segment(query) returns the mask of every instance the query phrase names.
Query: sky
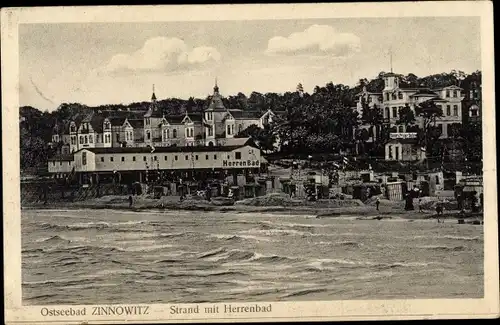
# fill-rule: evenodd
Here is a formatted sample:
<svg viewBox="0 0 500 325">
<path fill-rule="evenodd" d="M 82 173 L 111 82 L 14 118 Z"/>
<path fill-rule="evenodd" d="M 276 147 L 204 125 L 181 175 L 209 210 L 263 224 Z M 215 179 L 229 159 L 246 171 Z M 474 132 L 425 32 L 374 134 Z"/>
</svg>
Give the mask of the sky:
<svg viewBox="0 0 500 325">
<path fill-rule="evenodd" d="M 203 98 L 212 93 L 216 77 L 222 96 L 228 96 L 242 92 L 248 96 L 253 90 L 261 93 L 294 91 L 299 81 L 307 92 L 312 92 L 316 85 L 322 86 L 329 82 L 355 85 L 360 78 L 372 79 L 382 71 L 391 71 L 390 54 L 392 50 L 392 67 L 394 72 L 404 74 L 413 73 L 419 76 L 459 70 L 469 73 L 481 69 L 480 26 L 479 18 L 464 17 L 406 18 L 366 18 L 287 20 L 186 22 L 122 23 L 24 24 L 19 27 L 20 106 L 29 105 L 44 110 L 54 111 L 62 103 L 77 102 L 91 106 L 146 101 L 150 100 L 153 84 L 158 98 Z"/>
</svg>

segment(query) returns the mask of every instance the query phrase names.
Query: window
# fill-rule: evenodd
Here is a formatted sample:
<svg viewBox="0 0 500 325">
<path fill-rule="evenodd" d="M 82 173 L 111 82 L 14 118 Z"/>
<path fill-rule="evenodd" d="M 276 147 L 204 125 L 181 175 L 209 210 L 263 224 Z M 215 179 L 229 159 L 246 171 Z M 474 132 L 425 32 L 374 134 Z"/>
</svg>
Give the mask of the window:
<svg viewBox="0 0 500 325">
<path fill-rule="evenodd" d="M 235 124 L 231 125 L 231 134 L 235 135 L 234 134 L 234 125 Z"/>
<path fill-rule="evenodd" d="M 447 105 L 446 110 L 446 116 L 451 116 L 451 106 L 449 105 Z"/>
<path fill-rule="evenodd" d="M 83 136 L 80 136 L 80 144 L 83 144 L 84 143 Z"/>
<path fill-rule="evenodd" d="M 121 161 L 124 162 L 125 161 L 125 157 L 121 157 Z"/>
<path fill-rule="evenodd" d="M 82 155 L 82 165 L 86 165 L 87 163 L 87 159 L 86 152 L 83 152 Z"/>
<path fill-rule="evenodd" d="M 143 161 L 146 161 L 147 159 L 147 157 L 145 156 L 143 156 Z"/>
<path fill-rule="evenodd" d="M 400 133 L 404 133 L 404 126 L 402 125 L 401 124 L 398 128 L 398 132 Z"/>
<path fill-rule="evenodd" d="M 212 126 L 208 126 L 208 136 L 213 136 L 213 127 Z"/>
<path fill-rule="evenodd" d="M 114 157 L 110 157 L 110 161 L 113 162 L 114 161 Z"/>
<path fill-rule="evenodd" d="M 185 160 L 188 160 L 188 155 L 185 155 Z"/>
<path fill-rule="evenodd" d="M 151 135 L 150 131 L 147 131 L 146 136 L 148 141 L 149 140 L 151 139 Z"/>
<path fill-rule="evenodd" d="M 390 111 L 389 107 L 386 107 L 385 110 L 385 116 L 386 118 L 390 118 Z"/>
<path fill-rule="evenodd" d="M 93 139 L 92 135 L 89 135 L 89 143 L 93 143 Z"/>
<path fill-rule="evenodd" d="M 169 156 L 164 156 L 164 160 L 167 161 L 167 157 Z"/>
<path fill-rule="evenodd" d="M 230 155 L 227 155 L 227 159 L 229 160 L 230 159 Z"/>
<path fill-rule="evenodd" d="M 89 137 L 85 136 L 85 144 L 89 143 L 88 142 L 88 138 Z"/>
<path fill-rule="evenodd" d="M 230 125 L 227 125 L 227 135 L 230 135 L 231 133 L 231 129 Z"/>
<path fill-rule="evenodd" d="M 217 159 L 217 155 L 215 154 L 214 156 L 214 160 L 216 160 Z"/>
<path fill-rule="evenodd" d="M 178 156 L 176 155 L 175 154 L 174 158 L 177 162 L 178 159 Z"/>
<path fill-rule="evenodd" d="M 195 155 L 195 160 L 198 160 L 198 155 Z"/>
<path fill-rule="evenodd" d="M 399 115 L 398 114 L 397 107 L 392 107 L 393 115 L 392 117 L 395 118 Z"/>
<path fill-rule="evenodd" d="M 241 158 L 241 152 L 235 152 L 235 159 L 240 160 Z"/>
<path fill-rule="evenodd" d="M 120 140 L 120 136 L 118 132 L 116 135 L 116 141 L 119 142 Z"/>
<path fill-rule="evenodd" d="M 132 158 L 133 161 L 136 161 L 136 157 L 134 155 Z"/>
<path fill-rule="evenodd" d="M 453 114 L 454 116 L 458 116 L 458 105 L 454 105 L 453 108 Z"/>
<path fill-rule="evenodd" d="M 102 157 L 100 158 L 101 162 L 104 162 L 104 157 Z"/>
<path fill-rule="evenodd" d="M 60 166 L 62 166 L 62 161 L 60 161 Z"/>
<path fill-rule="evenodd" d="M 72 133 L 76 132 L 76 128 L 73 124 L 70 129 Z"/>
<path fill-rule="evenodd" d="M 57 165 L 56 164 L 55 160 L 54 162 L 53 160 L 53 166 Z"/>
<path fill-rule="evenodd" d="M 175 128 L 173 131 L 173 138 L 177 138 L 177 131 Z"/>
<path fill-rule="evenodd" d="M 448 90 L 446 90 L 445 97 L 450 97 L 450 91 Z"/>
<path fill-rule="evenodd" d="M 403 99 L 403 95 L 402 92 L 399 92 L 398 95 L 398 99 Z"/>
<path fill-rule="evenodd" d="M 386 100 L 389 101 L 390 99 L 390 94 L 388 93 L 386 93 Z"/>
<path fill-rule="evenodd" d="M 206 155 L 205 159 L 208 160 L 209 159 L 209 155 Z"/>
<path fill-rule="evenodd" d="M 155 156 L 153 157 L 154 161 L 157 161 L 157 158 L 159 157 Z"/>
<path fill-rule="evenodd" d="M 392 93 L 392 100 L 396 100 L 397 98 L 397 97 L 396 93 Z"/>
<path fill-rule="evenodd" d="M 470 115 L 471 117 L 475 117 L 479 116 L 479 113 L 478 108 L 474 107 L 473 106 L 470 110 Z"/>
<path fill-rule="evenodd" d="M 170 136 L 170 131 L 168 128 L 166 131 L 166 138 L 168 139 Z"/>
<path fill-rule="evenodd" d="M 457 90 L 454 90 L 453 93 L 453 97 L 457 97 Z"/>
</svg>

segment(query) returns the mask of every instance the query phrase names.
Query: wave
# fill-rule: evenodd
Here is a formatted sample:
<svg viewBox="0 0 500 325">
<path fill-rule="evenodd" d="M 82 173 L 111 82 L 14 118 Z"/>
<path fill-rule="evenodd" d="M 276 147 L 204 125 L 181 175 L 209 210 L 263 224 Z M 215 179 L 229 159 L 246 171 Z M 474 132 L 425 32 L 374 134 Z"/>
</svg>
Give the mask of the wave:
<svg viewBox="0 0 500 325">
<path fill-rule="evenodd" d="M 65 243 L 69 243 L 72 241 L 70 240 L 58 235 L 55 235 L 48 238 L 41 239 L 40 242 L 42 242 L 54 244 Z"/>
<path fill-rule="evenodd" d="M 217 249 L 201 253 L 201 254 L 196 258 L 201 259 L 214 256 L 225 251 L 225 249 L 223 248 L 219 248 Z"/>
<path fill-rule="evenodd" d="M 323 292 L 325 292 L 328 290 L 325 288 L 314 288 L 310 289 L 305 289 L 293 292 L 289 294 L 282 296 L 282 298 L 287 298 L 301 296 Z"/>
<path fill-rule="evenodd" d="M 246 276 L 247 274 L 242 272 L 225 270 L 220 270 L 222 271 L 203 271 L 181 272 L 175 272 L 167 274 L 167 277 L 205 277 L 226 276 Z"/>
<path fill-rule="evenodd" d="M 209 236 L 218 240 L 231 241 L 251 240 L 254 241 L 263 241 L 268 242 L 273 241 L 269 238 L 250 235 L 234 234 L 235 235 L 227 234 L 210 234 Z"/>
<path fill-rule="evenodd" d="M 39 225 L 39 228 L 45 230 L 77 230 L 96 229 L 100 229 L 109 228 L 111 224 L 104 222 L 90 222 L 88 223 L 79 223 L 75 224 L 63 225 L 48 223 L 43 223 Z"/>
<path fill-rule="evenodd" d="M 278 255 L 266 255 L 251 251 L 235 249 L 228 250 L 224 248 L 221 248 L 214 250 L 203 253 L 197 257 L 198 259 L 202 259 L 213 262 L 222 262 L 226 263 L 233 262 L 246 262 L 250 263 L 271 264 L 276 264 L 278 263 L 295 261 L 297 259 L 289 257 Z"/>
<path fill-rule="evenodd" d="M 289 262 L 294 261 L 297 259 L 289 257 L 278 255 L 264 255 L 259 253 L 255 253 L 253 258 L 250 260 L 263 263 L 271 263 L 273 264 L 281 262 Z"/>
<path fill-rule="evenodd" d="M 447 246 L 443 246 L 435 245 L 437 246 L 432 245 L 429 245 L 425 246 L 416 246 L 416 248 L 433 250 L 440 251 L 460 251 L 468 249 L 466 247 L 461 245 L 459 246 L 451 246 L 453 247 Z"/>
<path fill-rule="evenodd" d="M 443 236 L 440 238 L 455 240 L 472 241 L 479 241 L 480 239 L 480 237 L 479 236 L 471 237 L 463 236 L 459 236 L 445 235 L 447 236 Z"/>
<path fill-rule="evenodd" d="M 310 236 L 313 234 L 309 232 L 305 232 L 293 229 L 280 229 L 270 228 L 270 226 L 268 226 L 262 225 L 261 228 L 252 228 L 252 229 L 241 232 L 242 233 L 257 234 L 262 234 L 268 236 L 274 236 L 278 235 L 285 236 Z"/>
</svg>

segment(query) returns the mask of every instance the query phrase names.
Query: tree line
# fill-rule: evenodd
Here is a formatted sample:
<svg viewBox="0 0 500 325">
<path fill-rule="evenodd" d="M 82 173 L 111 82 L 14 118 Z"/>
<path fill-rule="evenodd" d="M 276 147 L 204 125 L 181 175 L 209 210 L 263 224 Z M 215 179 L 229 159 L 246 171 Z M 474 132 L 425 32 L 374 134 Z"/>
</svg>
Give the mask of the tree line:
<svg viewBox="0 0 500 325">
<path fill-rule="evenodd" d="M 274 142 L 278 141 L 280 152 L 287 154 L 326 153 L 336 153 L 349 150 L 356 150 L 361 155 L 381 156 L 384 144 L 391 130 L 383 127 L 380 107 L 370 111 L 364 110 L 361 117 L 353 107 L 356 105 L 356 95 L 365 89 L 371 92 L 382 92 L 384 86 L 383 71 L 373 79 L 360 79 L 356 86 L 351 86 L 330 82 L 323 86 L 316 86 L 311 94 L 300 90 L 281 93 L 265 93 L 253 92 L 248 96 L 242 93 L 223 97 L 223 102 L 227 108 L 264 113 L 270 109 L 278 113 L 271 124 L 261 129 L 255 126 L 243 131 L 239 136 L 251 136 L 267 152 L 275 151 Z M 102 111 L 146 111 L 151 103 L 145 101 L 128 104 L 109 104 L 92 107 L 77 103 L 64 103 L 52 112 L 44 111 L 28 106 L 20 107 L 20 124 L 21 168 L 47 166 L 47 159 L 55 153 L 47 145 L 51 140 L 53 126 L 60 121 L 72 119 L 74 115 Z M 481 72 L 477 71 L 469 74 L 454 70 L 449 73 L 444 73 L 421 77 L 411 74 L 400 76 L 402 87 L 415 87 L 438 88 L 453 85 L 461 86 L 467 93 L 474 85 L 481 84 Z M 205 98 L 192 98 L 186 99 L 170 98 L 157 101 L 158 108 L 167 116 L 183 114 L 187 111 L 200 114 L 209 104 L 211 96 Z M 481 142 L 480 127 L 468 125 L 453 134 L 461 135 L 471 156 Z M 434 106 L 422 106 L 416 114 L 425 117 L 430 121 L 442 115 Z M 419 137 L 423 144 L 432 142 L 436 135 L 431 122 L 426 129 L 419 131 Z M 407 108 L 403 108 L 399 115 L 402 124 L 414 127 L 413 118 Z M 365 146 L 366 139 L 373 136 L 374 130 L 380 131 L 383 135 L 370 148 Z M 360 123 L 373 125 L 375 129 L 356 131 Z"/>
</svg>

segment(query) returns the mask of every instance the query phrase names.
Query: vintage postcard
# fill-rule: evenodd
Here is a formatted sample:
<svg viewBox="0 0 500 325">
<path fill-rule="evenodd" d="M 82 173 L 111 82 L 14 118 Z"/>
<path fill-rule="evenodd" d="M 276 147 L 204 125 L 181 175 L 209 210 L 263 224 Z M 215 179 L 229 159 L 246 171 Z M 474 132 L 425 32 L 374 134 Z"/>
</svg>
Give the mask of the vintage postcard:
<svg viewBox="0 0 500 325">
<path fill-rule="evenodd" d="M 499 317 L 499 302 L 493 24 L 492 3 L 484 1 L 444 2 L 105 7 L 4 8 L 1 13 L 5 316 L 8 324 L 53 324 L 305 321 L 472 318 Z"/>
</svg>

